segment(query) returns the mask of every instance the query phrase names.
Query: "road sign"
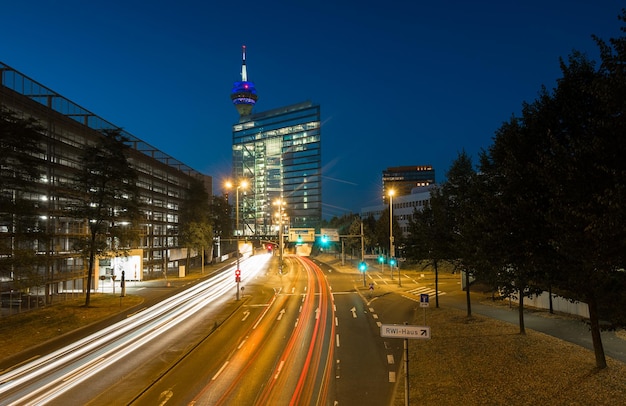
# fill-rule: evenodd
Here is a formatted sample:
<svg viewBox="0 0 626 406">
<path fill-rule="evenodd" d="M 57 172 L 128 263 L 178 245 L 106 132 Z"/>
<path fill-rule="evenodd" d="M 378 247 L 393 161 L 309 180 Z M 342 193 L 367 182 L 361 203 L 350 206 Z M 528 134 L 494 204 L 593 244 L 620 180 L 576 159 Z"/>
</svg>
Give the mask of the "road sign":
<svg viewBox="0 0 626 406">
<path fill-rule="evenodd" d="M 326 235 L 328 239 L 328 241 L 332 242 L 336 242 L 340 241 L 338 230 L 339 229 L 322 228 L 320 232 L 321 236 Z"/>
<path fill-rule="evenodd" d="M 381 337 L 396 338 L 419 339 L 430 339 L 430 327 L 426 326 L 403 325 L 395 324 L 382 324 L 381 327 Z"/>
<path fill-rule="evenodd" d="M 425 293 L 421 293 L 423 294 L 420 294 L 420 307 L 429 307 L 429 295 Z"/>
<path fill-rule="evenodd" d="M 290 242 L 315 242 L 315 228 L 290 228 L 289 231 L 288 238 Z"/>
</svg>

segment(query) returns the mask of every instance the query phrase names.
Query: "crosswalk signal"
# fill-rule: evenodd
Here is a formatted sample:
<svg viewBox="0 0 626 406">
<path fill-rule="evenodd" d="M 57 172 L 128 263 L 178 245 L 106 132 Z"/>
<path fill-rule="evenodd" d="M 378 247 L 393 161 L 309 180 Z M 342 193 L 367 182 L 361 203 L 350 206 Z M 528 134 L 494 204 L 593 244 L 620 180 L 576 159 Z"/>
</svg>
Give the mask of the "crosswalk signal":
<svg viewBox="0 0 626 406">
<path fill-rule="evenodd" d="M 236 282 L 240 282 L 241 280 L 241 276 L 240 278 L 241 272 L 238 268 L 235 272 L 235 280 Z"/>
</svg>

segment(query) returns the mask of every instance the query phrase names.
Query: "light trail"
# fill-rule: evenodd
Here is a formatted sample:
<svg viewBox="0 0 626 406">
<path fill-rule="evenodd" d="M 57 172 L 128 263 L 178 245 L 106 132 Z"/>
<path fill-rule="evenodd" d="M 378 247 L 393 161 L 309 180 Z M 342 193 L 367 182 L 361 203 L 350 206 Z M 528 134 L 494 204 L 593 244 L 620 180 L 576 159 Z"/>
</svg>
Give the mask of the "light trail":
<svg viewBox="0 0 626 406">
<path fill-rule="evenodd" d="M 231 292 L 235 285 L 233 273 L 235 266 L 223 270 L 218 274 L 128 318 L 43 357 L 38 358 L 0 375 L 0 405 L 41 405 L 49 402 L 128 356 L 139 345 L 146 345 L 217 299 Z M 242 280 L 255 277 L 269 259 L 269 255 L 265 254 L 251 257 L 241 263 L 242 273 Z"/>
</svg>

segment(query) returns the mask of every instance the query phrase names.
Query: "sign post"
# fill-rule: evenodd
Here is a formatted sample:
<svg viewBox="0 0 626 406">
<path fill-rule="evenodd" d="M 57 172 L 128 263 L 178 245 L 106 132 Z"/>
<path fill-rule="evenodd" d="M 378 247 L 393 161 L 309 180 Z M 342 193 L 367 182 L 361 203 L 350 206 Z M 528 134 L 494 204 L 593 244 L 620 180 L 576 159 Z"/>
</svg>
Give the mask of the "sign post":
<svg viewBox="0 0 626 406">
<path fill-rule="evenodd" d="M 430 327 L 426 326 L 417 326 L 405 324 L 404 325 L 392 324 L 383 324 L 381 327 L 381 337 L 396 338 L 404 338 L 405 362 L 405 406 L 409 406 L 409 362 L 408 339 L 430 339 Z"/>
</svg>

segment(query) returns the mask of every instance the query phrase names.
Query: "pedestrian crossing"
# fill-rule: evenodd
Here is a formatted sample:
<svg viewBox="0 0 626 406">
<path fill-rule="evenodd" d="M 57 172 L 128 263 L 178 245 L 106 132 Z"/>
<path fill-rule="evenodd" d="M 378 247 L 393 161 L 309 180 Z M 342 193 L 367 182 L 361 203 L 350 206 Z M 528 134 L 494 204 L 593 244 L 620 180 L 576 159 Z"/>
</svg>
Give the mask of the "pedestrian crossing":
<svg viewBox="0 0 626 406">
<path fill-rule="evenodd" d="M 434 297 L 437 292 L 439 296 L 445 295 L 446 293 L 447 292 L 437 291 L 435 289 L 429 288 L 425 286 L 421 286 L 423 287 L 418 287 L 407 291 L 407 293 L 409 293 L 416 296 L 420 296 L 422 294 L 428 294 L 430 298 L 431 297 Z"/>
</svg>

